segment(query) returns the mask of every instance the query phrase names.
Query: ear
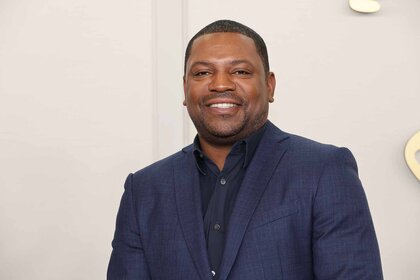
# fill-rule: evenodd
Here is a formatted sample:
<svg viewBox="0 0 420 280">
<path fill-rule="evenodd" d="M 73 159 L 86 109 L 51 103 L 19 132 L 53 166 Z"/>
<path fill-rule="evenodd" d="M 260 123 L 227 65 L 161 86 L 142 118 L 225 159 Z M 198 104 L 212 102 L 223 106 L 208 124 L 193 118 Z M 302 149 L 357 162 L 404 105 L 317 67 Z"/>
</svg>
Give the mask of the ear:
<svg viewBox="0 0 420 280">
<path fill-rule="evenodd" d="M 267 74 L 266 83 L 268 95 L 268 101 L 271 103 L 275 102 L 274 101 L 274 93 L 276 85 L 276 81 L 275 74 L 272 72 L 270 72 Z"/>
<path fill-rule="evenodd" d="M 183 86 L 184 96 L 183 105 L 186 106 L 186 83 L 185 74 L 183 77 Z"/>
</svg>

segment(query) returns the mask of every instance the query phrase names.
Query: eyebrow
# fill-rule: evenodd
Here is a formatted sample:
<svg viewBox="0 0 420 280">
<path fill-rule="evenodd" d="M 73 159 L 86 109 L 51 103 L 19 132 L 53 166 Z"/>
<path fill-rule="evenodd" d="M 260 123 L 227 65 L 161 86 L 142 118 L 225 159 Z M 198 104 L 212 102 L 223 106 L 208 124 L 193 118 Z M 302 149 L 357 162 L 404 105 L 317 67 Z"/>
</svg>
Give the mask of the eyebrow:
<svg viewBox="0 0 420 280">
<path fill-rule="evenodd" d="M 192 63 L 190 67 L 191 68 L 192 68 L 197 65 L 199 65 L 210 66 L 214 64 L 207 61 L 197 61 L 193 63 Z"/>
<path fill-rule="evenodd" d="M 208 61 L 197 61 L 190 65 L 191 69 L 192 68 L 197 65 L 211 66 L 215 64 Z M 245 59 L 239 59 L 237 60 L 233 60 L 229 62 L 229 64 L 234 65 L 236 65 L 244 63 L 252 65 L 253 64 L 249 61 Z"/>
<path fill-rule="evenodd" d="M 244 63 L 252 65 L 253 64 L 249 61 L 245 59 L 240 59 L 242 60 L 234 60 L 230 62 L 230 64 L 235 65 Z"/>
</svg>

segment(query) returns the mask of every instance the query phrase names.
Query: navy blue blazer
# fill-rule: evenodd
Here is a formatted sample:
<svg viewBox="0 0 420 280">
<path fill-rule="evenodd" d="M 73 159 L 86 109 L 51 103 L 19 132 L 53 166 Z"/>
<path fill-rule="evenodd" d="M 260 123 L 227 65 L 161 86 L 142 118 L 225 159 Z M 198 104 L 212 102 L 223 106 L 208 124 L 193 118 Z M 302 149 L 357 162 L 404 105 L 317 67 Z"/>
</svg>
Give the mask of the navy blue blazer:
<svg viewBox="0 0 420 280">
<path fill-rule="evenodd" d="M 368 205 L 358 174 L 355 160 L 348 149 L 321 144 L 301 137 L 283 132 L 269 122 L 266 130 L 245 175 L 230 219 L 220 271 L 214 278 L 219 280 L 302 279 L 358 279 L 383 279 L 378 246 Z M 191 145 L 181 151 L 128 176 L 118 214 L 112 252 L 107 274 L 109 280 L 162 279 L 174 280 L 213 279 L 208 262 L 200 202 L 199 178 L 192 151 Z"/>
</svg>

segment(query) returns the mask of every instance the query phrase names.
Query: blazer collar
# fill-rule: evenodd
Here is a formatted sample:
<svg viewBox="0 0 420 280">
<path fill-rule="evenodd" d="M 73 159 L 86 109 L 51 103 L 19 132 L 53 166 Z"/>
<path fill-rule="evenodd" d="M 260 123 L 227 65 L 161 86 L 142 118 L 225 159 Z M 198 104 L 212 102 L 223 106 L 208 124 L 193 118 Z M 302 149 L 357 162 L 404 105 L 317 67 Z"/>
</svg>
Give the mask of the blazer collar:
<svg viewBox="0 0 420 280">
<path fill-rule="evenodd" d="M 180 223 L 189 252 L 194 262 L 195 267 L 201 279 L 212 279 L 212 276 L 208 259 L 205 239 L 200 197 L 198 170 L 194 162 L 195 160 L 192 151 L 191 146 L 183 149 L 184 152 L 179 159 L 174 161 L 174 182 L 176 202 Z"/>
<path fill-rule="evenodd" d="M 267 120 L 266 128 L 252 160 L 249 165 L 238 194 L 233 211 L 230 218 L 225 244 L 224 254 L 222 260 L 218 279 L 223 280 L 227 279 L 237 255 L 247 227 L 250 220 L 255 210 L 274 171 L 287 149 L 287 145 L 284 143 L 278 144 L 287 139 L 288 135 L 280 130 Z M 202 279 L 212 279 L 212 276 L 208 260 L 205 240 L 203 220 L 201 213 L 201 208 L 198 171 L 194 163 L 193 146 L 191 145 L 183 149 L 184 154 L 179 161 L 174 162 L 174 168 L 175 190 L 176 200 L 180 222 L 189 251 L 198 272 Z"/>
<path fill-rule="evenodd" d="M 225 244 L 224 253 L 222 260 L 218 279 L 223 280 L 227 279 L 236 258 L 246 230 L 249 222 L 271 178 L 274 171 L 287 149 L 286 143 L 280 143 L 288 138 L 287 134 L 281 131 L 270 122 L 268 122 L 266 130 L 254 156 L 248 168 L 239 191 L 232 214 L 230 218 Z"/>
</svg>

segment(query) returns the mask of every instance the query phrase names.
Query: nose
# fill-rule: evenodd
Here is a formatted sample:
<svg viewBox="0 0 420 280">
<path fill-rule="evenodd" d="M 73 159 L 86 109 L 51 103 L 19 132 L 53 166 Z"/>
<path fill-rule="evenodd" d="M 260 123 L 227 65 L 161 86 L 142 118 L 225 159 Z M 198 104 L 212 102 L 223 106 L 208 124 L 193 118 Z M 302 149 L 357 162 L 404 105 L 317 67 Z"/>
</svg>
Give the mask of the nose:
<svg viewBox="0 0 420 280">
<path fill-rule="evenodd" d="M 228 91 L 233 91 L 236 89 L 236 85 L 229 74 L 230 73 L 228 73 L 219 72 L 214 74 L 208 86 L 209 87 L 209 91 L 223 92 Z"/>
</svg>

